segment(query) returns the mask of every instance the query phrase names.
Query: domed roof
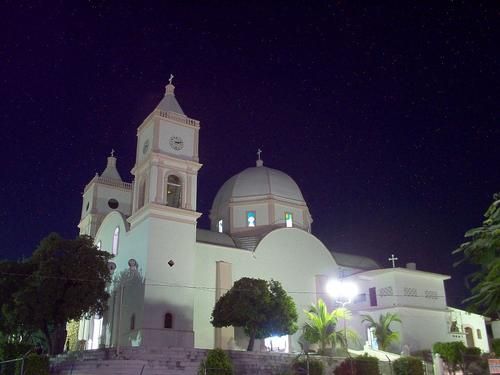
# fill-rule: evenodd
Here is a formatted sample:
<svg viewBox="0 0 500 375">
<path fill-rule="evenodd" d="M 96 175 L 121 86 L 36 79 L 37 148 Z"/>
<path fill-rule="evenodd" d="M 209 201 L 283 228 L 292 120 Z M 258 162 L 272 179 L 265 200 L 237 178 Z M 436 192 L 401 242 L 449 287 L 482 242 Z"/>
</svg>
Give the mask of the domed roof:
<svg viewBox="0 0 500 375">
<path fill-rule="evenodd" d="M 292 178 L 286 174 L 278 170 L 262 166 L 258 167 L 250 167 L 235 175 L 225 182 L 218 192 L 215 198 L 212 209 L 215 210 L 222 205 L 231 201 L 238 200 L 244 200 L 244 198 L 257 198 L 260 196 L 267 196 L 271 195 L 278 199 L 291 200 L 298 204 L 306 204 L 298 186 Z"/>
</svg>

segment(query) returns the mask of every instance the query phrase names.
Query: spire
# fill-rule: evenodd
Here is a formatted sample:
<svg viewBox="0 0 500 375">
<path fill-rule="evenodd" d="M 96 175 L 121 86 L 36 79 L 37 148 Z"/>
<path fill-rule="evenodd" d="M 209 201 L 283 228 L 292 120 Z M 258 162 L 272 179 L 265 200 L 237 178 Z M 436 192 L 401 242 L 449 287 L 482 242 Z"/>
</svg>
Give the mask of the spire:
<svg viewBox="0 0 500 375">
<path fill-rule="evenodd" d="M 182 109 L 176 99 L 174 93 L 175 87 L 172 83 L 174 76 L 173 74 L 170 74 L 169 82 L 165 88 L 165 95 L 156 108 L 162 111 L 169 111 L 184 115 L 185 115 Z"/>
<path fill-rule="evenodd" d="M 116 167 L 116 158 L 114 155 L 116 150 L 112 149 L 110 155 L 107 159 L 107 165 L 101 176 L 102 177 L 110 179 L 122 181 L 121 177 Z"/>
<path fill-rule="evenodd" d="M 257 154 L 258 158 L 256 162 L 256 166 L 258 167 L 262 167 L 263 165 L 263 160 L 261 159 L 261 155 L 262 151 L 260 148 L 257 150 Z"/>
</svg>

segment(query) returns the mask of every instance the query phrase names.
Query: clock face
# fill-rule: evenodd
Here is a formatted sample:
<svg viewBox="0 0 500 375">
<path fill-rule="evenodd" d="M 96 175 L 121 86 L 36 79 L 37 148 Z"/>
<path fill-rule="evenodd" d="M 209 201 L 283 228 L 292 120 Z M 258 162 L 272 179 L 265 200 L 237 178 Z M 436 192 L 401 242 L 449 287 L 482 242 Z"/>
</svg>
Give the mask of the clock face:
<svg viewBox="0 0 500 375">
<path fill-rule="evenodd" d="M 172 136 L 169 141 L 169 146 L 175 150 L 181 150 L 184 146 L 184 142 L 182 138 L 177 136 Z"/>
<path fill-rule="evenodd" d="M 149 144 L 149 140 L 146 140 L 143 145 L 143 149 L 142 150 L 143 154 L 146 154 L 148 152 L 150 143 Z"/>
</svg>

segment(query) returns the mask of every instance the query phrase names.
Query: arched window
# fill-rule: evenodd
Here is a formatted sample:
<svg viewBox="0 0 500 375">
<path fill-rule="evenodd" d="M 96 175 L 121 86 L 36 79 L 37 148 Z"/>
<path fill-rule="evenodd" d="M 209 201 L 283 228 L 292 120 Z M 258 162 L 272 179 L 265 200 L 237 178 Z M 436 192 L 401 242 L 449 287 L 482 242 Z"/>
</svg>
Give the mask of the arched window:
<svg viewBox="0 0 500 375">
<path fill-rule="evenodd" d="M 143 207 L 145 203 L 146 182 L 146 179 L 143 179 L 140 183 L 139 187 L 138 204 L 137 209 L 139 209 Z"/>
<path fill-rule="evenodd" d="M 114 231 L 113 237 L 112 248 L 112 253 L 113 255 L 117 255 L 118 251 L 119 239 L 119 234 L 120 230 L 119 227 L 116 227 Z"/>
<path fill-rule="evenodd" d="M 166 313 L 164 319 L 164 328 L 171 329 L 173 326 L 173 317 L 171 313 Z"/>
<path fill-rule="evenodd" d="M 174 175 L 169 175 L 167 179 L 166 194 L 166 202 L 167 206 L 176 207 L 181 207 L 181 191 L 182 187 L 181 183 L 180 178 Z"/>
<path fill-rule="evenodd" d="M 135 314 L 132 314 L 131 318 L 130 319 L 130 330 L 134 330 L 135 328 Z"/>
</svg>

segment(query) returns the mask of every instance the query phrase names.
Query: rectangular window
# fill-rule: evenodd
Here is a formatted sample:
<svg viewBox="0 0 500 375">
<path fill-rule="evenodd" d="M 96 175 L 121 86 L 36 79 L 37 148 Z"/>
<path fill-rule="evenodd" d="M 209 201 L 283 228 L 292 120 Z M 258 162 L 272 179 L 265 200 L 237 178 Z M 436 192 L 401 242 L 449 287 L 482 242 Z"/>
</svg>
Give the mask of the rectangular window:
<svg viewBox="0 0 500 375">
<path fill-rule="evenodd" d="M 218 231 L 219 233 L 223 233 L 223 221 L 222 219 L 218 221 Z"/>
<path fill-rule="evenodd" d="M 377 301 L 376 288 L 374 287 L 370 288 L 369 287 L 369 292 L 370 306 L 377 306 Z"/>
<path fill-rule="evenodd" d="M 477 332 L 477 337 L 478 339 L 482 339 L 482 334 L 480 329 L 477 329 L 476 334 Z"/>
<path fill-rule="evenodd" d="M 256 225 L 256 215 L 255 211 L 248 211 L 247 214 L 247 226 L 250 227 L 255 227 Z"/>
<path fill-rule="evenodd" d="M 287 228 L 292 227 L 293 227 L 293 217 L 292 213 L 286 212 L 285 215 L 285 223 Z"/>
</svg>

